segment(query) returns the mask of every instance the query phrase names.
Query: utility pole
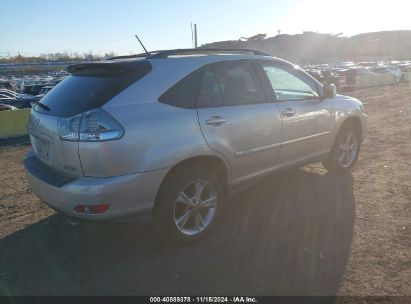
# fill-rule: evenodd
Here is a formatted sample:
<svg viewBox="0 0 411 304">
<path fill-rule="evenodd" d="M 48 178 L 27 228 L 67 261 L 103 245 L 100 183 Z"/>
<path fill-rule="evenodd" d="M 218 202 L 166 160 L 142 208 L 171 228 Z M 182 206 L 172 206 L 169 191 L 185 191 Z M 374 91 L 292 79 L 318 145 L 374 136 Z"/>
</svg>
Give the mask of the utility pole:
<svg viewBox="0 0 411 304">
<path fill-rule="evenodd" d="M 197 44 L 197 24 L 194 24 L 194 45 L 196 49 L 198 45 Z"/>
</svg>

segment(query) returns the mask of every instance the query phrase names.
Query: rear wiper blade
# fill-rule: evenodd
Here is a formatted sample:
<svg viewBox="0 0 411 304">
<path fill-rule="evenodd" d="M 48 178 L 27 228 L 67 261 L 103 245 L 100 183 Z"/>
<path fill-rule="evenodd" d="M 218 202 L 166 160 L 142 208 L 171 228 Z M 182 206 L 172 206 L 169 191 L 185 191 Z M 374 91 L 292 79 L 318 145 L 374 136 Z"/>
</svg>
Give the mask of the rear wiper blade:
<svg viewBox="0 0 411 304">
<path fill-rule="evenodd" d="M 40 102 L 37 102 L 37 106 L 38 105 L 42 108 L 47 111 L 50 111 L 50 108 L 46 105 Z"/>
</svg>

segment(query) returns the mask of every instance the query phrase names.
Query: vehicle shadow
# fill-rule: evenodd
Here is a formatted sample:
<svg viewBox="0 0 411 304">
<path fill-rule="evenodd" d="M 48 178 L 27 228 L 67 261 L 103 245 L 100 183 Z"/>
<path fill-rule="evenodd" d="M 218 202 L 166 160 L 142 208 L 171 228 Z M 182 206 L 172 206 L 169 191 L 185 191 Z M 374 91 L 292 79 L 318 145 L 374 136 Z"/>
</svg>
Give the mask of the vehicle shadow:
<svg viewBox="0 0 411 304">
<path fill-rule="evenodd" d="M 125 224 L 91 224 L 72 226 L 59 215 L 54 215 L 0 240 L 0 294 L 23 295 L 201 295 L 335 295 L 342 279 L 349 254 L 353 235 L 354 213 L 353 177 L 350 173 L 345 175 L 319 174 L 300 169 L 268 177 L 234 197 L 228 207 L 224 219 L 208 238 L 190 245 L 180 246 L 164 243 L 154 234 L 150 226 Z"/>
</svg>

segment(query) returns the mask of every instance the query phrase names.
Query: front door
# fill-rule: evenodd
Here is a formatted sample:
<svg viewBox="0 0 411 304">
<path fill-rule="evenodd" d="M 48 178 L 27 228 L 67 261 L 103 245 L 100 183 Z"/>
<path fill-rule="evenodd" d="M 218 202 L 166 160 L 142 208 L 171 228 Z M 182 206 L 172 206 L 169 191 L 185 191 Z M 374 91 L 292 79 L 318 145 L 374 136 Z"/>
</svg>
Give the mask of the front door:
<svg viewBox="0 0 411 304">
<path fill-rule="evenodd" d="M 329 106 L 327 100 L 322 100 L 319 95 L 316 83 L 298 69 L 282 66 L 272 62 L 264 61 L 261 64 L 273 89 L 273 94 L 280 112 L 282 124 L 282 145 L 279 159 L 279 163 L 283 165 L 289 165 L 294 163 L 313 159 L 328 152 L 332 138 L 332 134 L 335 124 L 335 111 L 333 107 Z"/>
<path fill-rule="evenodd" d="M 224 155 L 232 165 L 232 179 L 234 183 L 244 181 L 259 174 L 270 171 L 276 165 L 281 143 L 281 120 L 279 111 L 275 103 L 271 101 L 264 92 L 254 64 L 249 61 L 231 61 L 211 65 L 206 67 L 199 96 L 198 113 L 200 125 L 205 138 L 210 148 Z"/>
</svg>

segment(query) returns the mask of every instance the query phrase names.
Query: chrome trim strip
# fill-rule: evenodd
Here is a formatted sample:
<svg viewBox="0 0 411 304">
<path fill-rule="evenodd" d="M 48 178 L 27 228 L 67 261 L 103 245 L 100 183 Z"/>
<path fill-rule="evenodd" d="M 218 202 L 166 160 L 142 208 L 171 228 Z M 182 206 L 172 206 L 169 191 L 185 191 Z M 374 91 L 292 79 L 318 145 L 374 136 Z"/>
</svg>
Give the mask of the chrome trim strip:
<svg viewBox="0 0 411 304">
<path fill-rule="evenodd" d="M 301 141 L 313 138 L 329 134 L 333 131 L 325 131 L 327 132 L 316 133 L 318 134 L 311 135 L 304 137 L 291 140 L 283 142 L 282 143 L 281 145 L 285 145 L 298 142 Z"/>
<path fill-rule="evenodd" d="M 234 154 L 239 157 L 251 154 L 276 148 L 277 147 L 281 146 L 281 143 L 275 143 L 277 144 L 273 144 L 260 147 L 252 148 L 249 149 L 236 152 Z"/>
<path fill-rule="evenodd" d="M 240 151 L 234 153 L 234 155 L 238 157 L 245 156 L 251 154 L 269 150 L 285 145 L 290 144 L 309 139 L 329 134 L 333 131 L 325 131 L 327 132 L 316 133 L 318 134 L 311 135 L 304 137 L 291 140 L 284 142 L 263 146 Z"/>
</svg>

